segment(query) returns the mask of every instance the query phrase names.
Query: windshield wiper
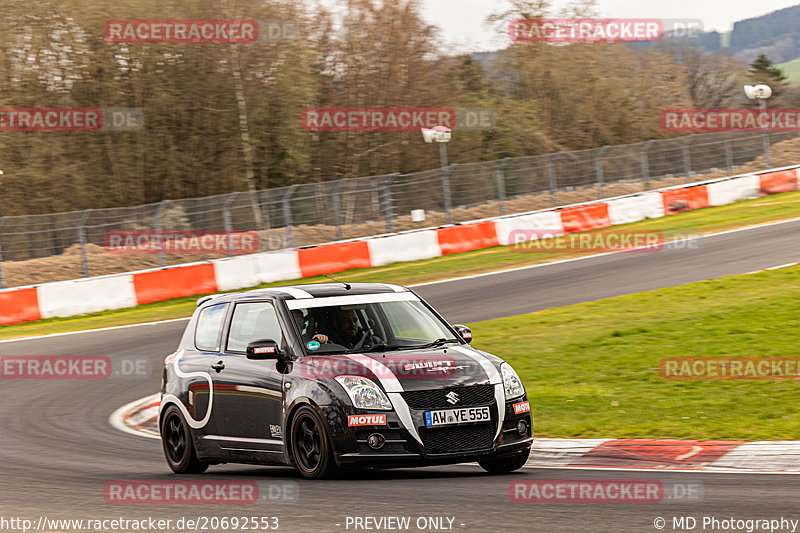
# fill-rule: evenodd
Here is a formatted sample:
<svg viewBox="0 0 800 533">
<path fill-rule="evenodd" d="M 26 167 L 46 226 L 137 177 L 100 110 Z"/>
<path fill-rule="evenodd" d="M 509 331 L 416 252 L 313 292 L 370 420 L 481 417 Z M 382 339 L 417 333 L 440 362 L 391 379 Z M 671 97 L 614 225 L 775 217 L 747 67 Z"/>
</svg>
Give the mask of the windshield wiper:
<svg viewBox="0 0 800 533">
<path fill-rule="evenodd" d="M 424 349 L 438 347 L 449 343 L 458 342 L 456 339 L 450 339 L 441 338 L 429 343 L 421 345 L 416 345 L 399 347 L 398 349 L 404 349 L 408 350 L 415 349 Z"/>
</svg>

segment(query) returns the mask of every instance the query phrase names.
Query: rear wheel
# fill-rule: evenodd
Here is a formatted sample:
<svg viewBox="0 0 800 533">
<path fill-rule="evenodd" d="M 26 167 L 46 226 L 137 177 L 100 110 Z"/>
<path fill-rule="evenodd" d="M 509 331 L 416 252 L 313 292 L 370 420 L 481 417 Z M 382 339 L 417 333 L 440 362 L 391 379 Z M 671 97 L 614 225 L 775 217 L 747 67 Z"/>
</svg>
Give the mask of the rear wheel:
<svg viewBox="0 0 800 533">
<path fill-rule="evenodd" d="M 195 452 L 189 428 L 179 410 L 175 405 L 171 405 L 167 409 L 162 419 L 161 428 L 162 443 L 166 459 L 170 467 L 174 472 L 184 474 L 198 474 L 204 472 L 210 464 L 199 460 Z"/>
<path fill-rule="evenodd" d="M 320 479 L 333 476 L 338 470 L 333 455 L 332 447 L 323 421 L 316 411 L 310 407 L 304 406 L 299 408 L 292 420 L 290 430 L 290 452 L 295 466 L 303 477 L 310 479 Z"/>
<path fill-rule="evenodd" d="M 525 465 L 529 456 L 529 450 L 525 450 L 525 451 L 512 456 L 502 457 L 498 458 L 482 459 L 478 461 L 479 465 L 488 472 L 494 474 L 502 474 L 511 472 L 517 470 Z"/>
</svg>

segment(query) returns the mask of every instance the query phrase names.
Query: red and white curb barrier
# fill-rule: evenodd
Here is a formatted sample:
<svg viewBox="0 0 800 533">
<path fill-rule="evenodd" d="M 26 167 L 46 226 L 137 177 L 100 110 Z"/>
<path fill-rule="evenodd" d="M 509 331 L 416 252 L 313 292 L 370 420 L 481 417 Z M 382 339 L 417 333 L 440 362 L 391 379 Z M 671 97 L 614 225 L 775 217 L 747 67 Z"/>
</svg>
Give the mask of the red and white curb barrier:
<svg viewBox="0 0 800 533">
<path fill-rule="evenodd" d="M 679 470 L 714 472 L 773 472 L 800 473 L 800 441 L 761 441 L 757 442 L 676 440 L 670 439 L 554 439 L 540 438 L 535 441 L 527 466 L 539 467 L 588 468 L 658 470 Z"/>
<path fill-rule="evenodd" d="M 144 437 L 160 439 L 158 424 L 158 413 L 160 401 L 160 394 L 154 394 L 127 404 L 121 407 L 112 413 L 109 419 L 110 424 L 121 431 L 131 434 Z"/>
<path fill-rule="evenodd" d="M 765 441 L 755 442 L 733 441 L 707 441 L 664 439 L 564 439 L 536 438 L 526 467 L 540 467 L 664 470 L 736 472 L 800 472 L 800 441 Z M 155 394 L 130 403 L 116 410 L 110 417 L 110 424 L 127 433 L 149 438 L 159 438 L 157 420 L 160 395 Z"/>
<path fill-rule="evenodd" d="M 357 268 L 381 266 L 395 262 L 419 260 L 508 244 L 512 230 L 546 229 L 554 235 L 581 232 L 712 206 L 723 205 L 768 194 L 798 190 L 800 165 L 646 192 L 597 202 L 584 203 L 538 212 L 512 215 L 431 229 L 376 236 L 365 239 L 330 243 L 304 248 L 246 255 L 159 269 L 51 283 L 35 286 L 0 290 L 0 325 L 8 325 L 48 318 L 63 317 L 128 307 L 176 298 L 240 289 L 270 282 L 305 278 Z"/>
</svg>

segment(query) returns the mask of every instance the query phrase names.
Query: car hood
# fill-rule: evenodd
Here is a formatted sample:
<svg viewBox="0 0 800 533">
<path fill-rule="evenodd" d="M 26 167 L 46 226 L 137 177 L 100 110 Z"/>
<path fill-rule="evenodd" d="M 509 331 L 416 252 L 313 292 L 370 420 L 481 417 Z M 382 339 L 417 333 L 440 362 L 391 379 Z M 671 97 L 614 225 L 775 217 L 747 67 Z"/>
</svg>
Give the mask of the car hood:
<svg viewBox="0 0 800 533">
<path fill-rule="evenodd" d="M 299 361 L 306 376 L 321 379 L 332 379 L 338 376 L 353 375 L 368 378 L 380 384 L 388 392 L 424 390 L 448 387 L 495 383 L 500 383 L 499 365 L 502 361 L 494 356 L 467 346 L 461 345 L 432 349 L 393 351 L 384 353 L 308 356 Z"/>
</svg>

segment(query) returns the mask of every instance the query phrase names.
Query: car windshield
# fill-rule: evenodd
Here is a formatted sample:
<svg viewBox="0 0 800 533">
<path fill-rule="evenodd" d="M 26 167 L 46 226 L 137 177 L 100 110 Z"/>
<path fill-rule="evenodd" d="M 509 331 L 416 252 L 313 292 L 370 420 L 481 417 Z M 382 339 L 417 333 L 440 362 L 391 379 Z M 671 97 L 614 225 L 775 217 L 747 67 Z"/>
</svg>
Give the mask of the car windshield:
<svg viewBox="0 0 800 533">
<path fill-rule="evenodd" d="M 461 342 L 440 319 L 419 300 L 358 303 L 349 305 L 313 306 L 292 309 L 294 320 L 301 334 L 306 353 L 315 355 L 326 354 L 418 349 Z"/>
</svg>

